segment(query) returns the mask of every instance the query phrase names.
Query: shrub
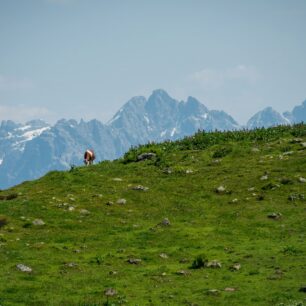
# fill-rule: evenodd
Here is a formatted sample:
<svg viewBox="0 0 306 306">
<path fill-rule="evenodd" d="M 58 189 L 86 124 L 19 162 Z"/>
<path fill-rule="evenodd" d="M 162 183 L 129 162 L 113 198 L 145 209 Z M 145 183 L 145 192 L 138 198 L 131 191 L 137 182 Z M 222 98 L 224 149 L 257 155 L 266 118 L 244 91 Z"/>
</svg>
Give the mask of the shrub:
<svg viewBox="0 0 306 306">
<path fill-rule="evenodd" d="M 192 269 L 197 269 L 204 268 L 208 261 L 205 256 L 199 255 L 199 257 L 198 255 L 192 263 L 191 268 Z"/>
<path fill-rule="evenodd" d="M 218 149 L 213 153 L 212 157 L 215 158 L 220 158 L 224 157 L 229 154 L 232 150 L 230 147 L 223 147 Z"/>
</svg>

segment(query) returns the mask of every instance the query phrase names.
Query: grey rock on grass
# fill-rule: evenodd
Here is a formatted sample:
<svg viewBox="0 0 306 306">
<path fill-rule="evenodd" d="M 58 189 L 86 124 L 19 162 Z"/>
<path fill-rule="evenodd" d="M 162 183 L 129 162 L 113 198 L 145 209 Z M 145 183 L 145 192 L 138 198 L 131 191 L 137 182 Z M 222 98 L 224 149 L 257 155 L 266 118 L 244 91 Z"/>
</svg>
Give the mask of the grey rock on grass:
<svg viewBox="0 0 306 306">
<path fill-rule="evenodd" d="M 149 188 L 141 185 L 138 185 L 131 188 L 134 190 L 143 191 L 145 191 L 149 190 Z"/>
<path fill-rule="evenodd" d="M 126 204 L 127 200 L 123 198 L 117 200 L 117 204 L 123 205 Z"/>
<path fill-rule="evenodd" d="M 137 265 L 141 263 L 142 260 L 137 258 L 130 258 L 129 260 L 128 258 L 128 263 Z"/>
<path fill-rule="evenodd" d="M 32 268 L 23 264 L 17 264 L 17 266 L 16 266 L 19 271 L 23 272 L 30 273 L 32 272 Z"/>
<path fill-rule="evenodd" d="M 41 219 L 37 219 L 33 220 L 32 224 L 36 226 L 41 226 L 45 225 L 45 222 Z"/>
</svg>

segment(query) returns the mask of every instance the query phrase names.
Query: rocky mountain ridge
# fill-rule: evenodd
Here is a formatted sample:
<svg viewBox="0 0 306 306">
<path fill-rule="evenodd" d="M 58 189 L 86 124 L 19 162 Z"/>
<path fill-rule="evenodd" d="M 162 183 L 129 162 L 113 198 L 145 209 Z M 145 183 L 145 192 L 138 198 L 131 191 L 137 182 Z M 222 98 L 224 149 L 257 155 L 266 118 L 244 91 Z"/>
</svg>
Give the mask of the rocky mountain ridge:
<svg viewBox="0 0 306 306">
<path fill-rule="evenodd" d="M 130 147 L 153 141 L 174 140 L 193 134 L 199 130 L 211 131 L 216 130 L 234 130 L 242 128 L 231 116 L 222 111 L 210 110 L 194 97 L 188 97 L 187 101 L 178 101 L 169 96 L 165 90 L 155 90 L 148 99 L 142 96 L 134 97 L 127 102 L 114 116 L 108 123 L 104 124 L 97 120 L 92 120 L 88 122 L 62 119 L 52 126 L 40 120 L 34 120 L 21 125 L 12 121 L 2 121 L 0 128 L 0 188 L 7 188 L 23 181 L 37 178 L 52 170 L 67 170 L 73 165 L 82 165 L 83 152 L 88 148 L 94 148 L 98 161 L 108 159 L 112 160 L 121 157 Z M 306 100 L 302 105 L 295 107 L 292 112 L 281 115 L 271 108 L 267 108 L 253 116 L 247 124 L 247 128 L 265 127 L 282 124 L 288 124 L 302 121 L 306 121 Z"/>
</svg>

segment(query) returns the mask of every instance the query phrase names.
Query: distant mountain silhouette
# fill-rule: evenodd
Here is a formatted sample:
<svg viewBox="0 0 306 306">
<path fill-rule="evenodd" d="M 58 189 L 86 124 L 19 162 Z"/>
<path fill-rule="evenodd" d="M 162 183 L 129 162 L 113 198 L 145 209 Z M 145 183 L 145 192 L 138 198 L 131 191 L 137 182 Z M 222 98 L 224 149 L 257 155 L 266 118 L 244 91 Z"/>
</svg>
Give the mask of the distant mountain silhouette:
<svg viewBox="0 0 306 306">
<path fill-rule="evenodd" d="M 12 121 L 2 121 L 0 128 L 0 188 L 7 188 L 23 181 L 37 178 L 52 170 L 62 170 L 69 169 L 71 165 L 82 165 L 83 152 L 88 148 L 94 148 L 97 161 L 108 159 L 115 159 L 121 156 L 132 146 L 153 141 L 173 140 L 194 134 L 198 129 L 207 131 L 218 130 L 233 130 L 243 128 L 231 116 L 222 111 L 210 110 L 195 98 L 189 96 L 187 101 L 178 101 L 169 96 L 165 90 L 154 90 L 148 99 L 142 96 L 134 97 L 127 102 L 122 107 L 106 125 L 95 119 L 88 122 L 62 119 L 52 126 L 40 120 L 31 121 L 24 124 L 19 124 Z M 266 127 L 281 124 L 287 124 L 306 121 L 306 100 L 301 105 L 294 108 L 292 112 L 288 112 L 281 115 L 269 107 L 253 116 L 248 122 L 247 128 Z"/>
</svg>

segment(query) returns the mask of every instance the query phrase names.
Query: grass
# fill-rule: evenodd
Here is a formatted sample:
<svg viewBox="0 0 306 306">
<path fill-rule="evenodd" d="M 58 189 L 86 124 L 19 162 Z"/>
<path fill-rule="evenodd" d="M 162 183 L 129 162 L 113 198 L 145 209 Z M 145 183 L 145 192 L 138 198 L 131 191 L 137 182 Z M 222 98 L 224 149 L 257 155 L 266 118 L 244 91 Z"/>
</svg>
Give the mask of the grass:
<svg viewBox="0 0 306 306">
<path fill-rule="evenodd" d="M 176 142 L 153 143 L 131 149 L 123 158 L 112 162 L 106 161 L 90 167 L 72 167 L 70 171 L 62 172 L 52 171 L 42 178 L 0 192 L 0 305 L 197 305 L 304 305 L 305 293 L 298 291 L 305 283 L 306 268 L 305 223 L 305 183 L 299 181 L 300 176 L 306 178 L 306 149 L 301 144 L 306 141 L 306 125 L 298 125 L 291 127 L 279 127 L 252 131 L 200 133 Z M 149 161 L 135 162 L 137 155 L 143 152 L 154 152 L 158 157 Z M 221 268 L 207 268 L 202 262 L 216 260 L 222 264 Z M 34 270 L 30 273 L 20 272 L 16 267 L 20 262 Z M 114 288 L 118 294 L 106 298 L 104 291 L 108 288 Z M 42 219 L 46 225 L 35 226 L 32 222 L 36 219 Z M 141 259 L 140 264 L 131 264 L 126 261 L 131 258 Z M 148 187 L 148 191 L 132 190 L 136 185 Z M 278 219 L 267 218 L 270 213 L 281 213 Z M 169 218 L 170 226 L 162 226 L 162 220 Z M 240 270 L 231 269 L 236 262 L 242 266 Z M 226 189 L 218 194 L 215 189 L 222 185 Z M 115 203 L 122 198 L 128 201 L 123 205 Z M 160 253 L 166 253 L 169 258 L 161 258 Z M 224 291 L 233 287 L 235 291 Z M 267 174 L 267 180 L 260 179 Z"/>
</svg>

